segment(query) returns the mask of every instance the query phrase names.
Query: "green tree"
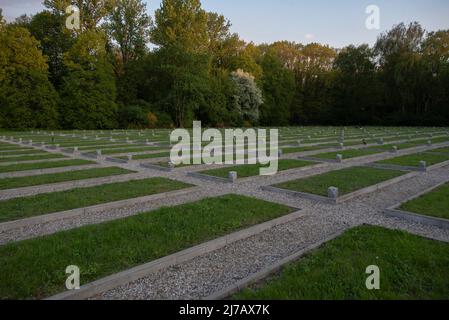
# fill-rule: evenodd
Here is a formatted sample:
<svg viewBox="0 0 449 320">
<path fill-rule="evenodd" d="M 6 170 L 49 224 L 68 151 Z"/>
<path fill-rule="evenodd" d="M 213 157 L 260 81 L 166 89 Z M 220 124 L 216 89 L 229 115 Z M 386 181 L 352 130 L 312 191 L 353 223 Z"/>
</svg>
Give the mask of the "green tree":
<svg viewBox="0 0 449 320">
<path fill-rule="evenodd" d="M 116 0 L 116 5 L 108 17 L 108 21 L 105 25 L 108 33 L 112 41 L 117 45 L 119 54 L 119 61 L 118 65 L 126 68 L 129 62 L 136 60 L 138 58 L 143 56 L 147 50 L 146 46 L 149 40 L 149 29 L 151 24 L 151 20 L 146 13 L 146 8 L 144 3 L 140 0 Z"/>
<path fill-rule="evenodd" d="M 156 63 L 153 70 L 154 79 L 153 77 L 152 87 L 159 90 L 155 103 L 160 111 L 170 114 L 176 127 L 184 127 L 191 126 L 193 120 L 200 107 L 205 105 L 205 101 L 209 88 L 209 57 L 206 55 L 187 52 L 178 48 L 173 47 L 161 49 L 156 53 Z"/>
<path fill-rule="evenodd" d="M 182 49 L 189 52 L 204 53 L 208 51 L 208 17 L 206 11 L 201 8 L 201 2 L 198 0 L 163 0 L 161 6 L 155 13 L 155 24 L 151 31 L 151 38 L 153 43 L 160 47 L 167 48 L 173 47 Z"/>
<path fill-rule="evenodd" d="M 63 60 L 64 53 L 68 51 L 75 41 L 71 33 L 65 26 L 65 17 L 59 14 L 48 11 L 43 11 L 33 16 L 28 26 L 28 28 L 33 36 L 39 41 L 39 45 L 44 55 L 48 57 L 49 71 L 49 77 L 54 86 L 57 88 L 61 87 L 63 77 L 66 72 Z"/>
<path fill-rule="evenodd" d="M 381 75 L 385 85 L 385 97 L 387 104 L 387 108 L 386 112 L 394 113 L 399 111 L 398 119 L 406 119 L 405 115 L 416 111 L 417 103 L 422 92 L 419 87 L 420 82 L 418 78 L 422 66 L 420 50 L 424 38 L 425 32 L 419 23 L 415 22 L 407 26 L 401 23 L 379 37 L 375 45 L 375 50 L 382 70 Z"/>
<path fill-rule="evenodd" d="M 72 47 L 65 55 L 64 62 L 68 72 L 64 79 L 61 95 L 63 101 L 61 111 L 61 117 L 64 128 L 91 129 L 114 128 L 116 125 L 116 118 L 117 106 L 115 102 L 116 89 L 113 69 L 108 57 L 105 47 L 106 41 L 106 36 L 101 33 L 90 31 L 86 31 L 79 36 L 76 42 Z"/>
<path fill-rule="evenodd" d="M 263 74 L 260 81 L 263 91 L 264 102 L 260 109 L 261 109 L 261 124 L 269 126 L 274 125 L 285 126 L 289 124 L 290 116 L 290 110 L 296 88 L 295 83 L 294 73 L 283 66 L 281 61 L 274 50 L 269 50 L 263 57 L 261 64 L 263 70 Z"/>
<path fill-rule="evenodd" d="M 0 34 L 0 119 L 2 127 L 15 128 L 55 128 L 57 125 L 57 108 L 58 96 L 52 85 L 48 79 L 48 66 L 45 58 L 42 53 L 38 48 L 38 42 L 32 37 L 27 29 L 15 26 L 7 26 Z"/>
<path fill-rule="evenodd" d="M 376 114 L 381 103 L 382 90 L 380 85 L 377 80 L 374 58 L 374 54 L 367 44 L 356 47 L 351 45 L 342 49 L 335 60 L 334 67 L 336 72 L 333 90 L 333 116 L 336 124 L 341 123 L 348 125 L 355 124 L 372 124 L 376 122 Z"/>
</svg>

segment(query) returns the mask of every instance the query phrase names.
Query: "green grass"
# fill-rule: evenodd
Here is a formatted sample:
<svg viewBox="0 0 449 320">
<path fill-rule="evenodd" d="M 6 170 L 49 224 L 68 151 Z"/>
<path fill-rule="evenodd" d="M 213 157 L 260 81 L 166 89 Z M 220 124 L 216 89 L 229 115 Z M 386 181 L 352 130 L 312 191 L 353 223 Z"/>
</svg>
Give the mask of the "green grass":
<svg viewBox="0 0 449 320">
<path fill-rule="evenodd" d="M 9 150 L 6 152 L 0 152 L 0 157 L 9 156 L 29 155 L 43 154 L 47 153 L 46 151 L 31 149 L 33 150 L 24 150 L 18 149 L 20 150 L 12 151 L 14 150 Z"/>
<path fill-rule="evenodd" d="M 41 155 L 19 156 L 19 157 L 0 158 L 0 163 L 3 162 L 14 162 L 29 161 L 42 160 L 57 159 L 66 158 L 64 155 L 60 154 L 43 154 Z"/>
<path fill-rule="evenodd" d="M 76 166 L 96 164 L 96 163 L 91 161 L 74 159 L 75 160 L 66 160 L 50 162 L 19 164 L 0 166 L 0 173 L 15 172 L 19 171 L 36 170 L 43 169 L 56 168 L 72 166 Z"/>
<path fill-rule="evenodd" d="M 449 219 L 449 184 L 446 184 L 416 199 L 410 201 L 402 205 L 400 208 L 402 210 L 424 215 L 436 217 L 445 219 Z"/>
<path fill-rule="evenodd" d="M 418 154 L 413 154 L 394 158 L 380 161 L 376 163 L 385 164 L 390 164 L 404 166 L 414 166 L 418 168 L 420 161 L 426 161 L 428 167 L 429 166 L 433 165 L 449 160 L 449 156 L 442 155 L 438 154 L 426 153 L 416 153 Z"/>
<path fill-rule="evenodd" d="M 237 172 L 238 178 L 242 178 L 256 176 L 260 174 L 260 168 L 265 167 L 265 166 L 258 164 L 254 165 L 244 165 L 208 170 L 199 173 L 218 177 L 227 178 L 230 171 L 234 171 Z M 283 171 L 291 169 L 303 167 L 315 164 L 315 163 L 307 161 L 296 160 L 288 159 L 281 160 L 280 159 L 278 163 L 278 171 Z"/>
<path fill-rule="evenodd" d="M 165 208 L 131 217 L 97 225 L 92 225 L 43 237 L 0 246 L 0 299 L 13 299 L 42 298 L 63 291 L 66 277 L 65 268 L 69 265 L 76 265 L 80 267 L 82 285 L 111 274 L 157 259 L 229 233 L 291 213 L 290 208 L 281 205 L 237 195 L 228 195 L 223 197 L 207 199 L 197 202 L 170 208 Z"/>
<path fill-rule="evenodd" d="M 96 205 L 104 203 L 134 198 L 171 191 L 183 189 L 192 186 L 187 184 L 163 178 L 149 178 L 151 179 L 136 180 L 102 185 L 91 187 L 71 189 L 72 190 L 41 194 L 32 196 L 0 201 L 0 222 L 15 220 L 29 217 Z"/>
<path fill-rule="evenodd" d="M 343 155 L 343 159 L 347 159 L 365 156 L 380 153 L 385 152 L 385 150 L 379 150 L 379 148 L 375 147 L 371 148 L 359 149 L 349 150 L 345 150 L 343 151 L 326 153 L 315 155 L 312 157 L 323 159 L 336 159 L 337 154 L 339 154 Z"/>
<path fill-rule="evenodd" d="M 363 188 L 406 174 L 401 171 L 380 169 L 365 167 L 353 167 L 346 169 L 333 171 L 319 175 L 275 185 L 275 187 L 290 190 L 327 196 L 328 187 L 339 187 L 339 195 L 344 195 Z"/>
<path fill-rule="evenodd" d="M 289 265 L 279 274 L 268 279 L 265 282 L 236 294 L 233 299 L 264 300 L 270 299 L 277 300 L 406 300 L 449 299 L 449 275 L 447 269 L 449 265 L 449 244 L 423 238 L 400 231 L 394 231 L 378 227 L 366 226 L 361 226 L 347 232 L 338 238 L 327 243 L 320 248 L 311 252 L 297 262 Z M 365 272 L 369 265 L 377 265 L 380 269 L 380 290 L 367 290 L 365 283 L 368 276 Z"/>
<path fill-rule="evenodd" d="M 56 183 L 62 182 L 79 180 L 126 174 L 134 172 L 125 169 L 114 167 L 108 167 L 106 168 L 97 168 L 89 169 L 50 174 L 45 174 L 32 176 L 12 178 L 8 178 L 0 179 L 0 190 L 10 189 L 17 188 L 33 186 Z"/>
<path fill-rule="evenodd" d="M 444 153 L 448 153 L 449 155 L 449 148 L 442 148 L 438 149 L 435 149 L 428 152 L 435 152 Z"/>
</svg>

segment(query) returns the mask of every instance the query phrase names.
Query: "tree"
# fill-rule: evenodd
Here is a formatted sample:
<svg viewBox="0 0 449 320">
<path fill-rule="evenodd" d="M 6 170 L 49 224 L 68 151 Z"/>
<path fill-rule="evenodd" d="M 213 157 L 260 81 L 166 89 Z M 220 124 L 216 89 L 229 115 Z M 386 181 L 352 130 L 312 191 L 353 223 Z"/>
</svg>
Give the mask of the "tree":
<svg viewBox="0 0 449 320">
<path fill-rule="evenodd" d="M 163 0 L 160 8 L 155 13 L 155 24 L 151 31 L 152 42 L 160 47 L 166 48 L 175 47 L 189 52 L 200 53 L 205 53 L 208 49 L 208 17 L 206 12 L 201 8 L 201 4 L 199 0 Z"/>
<path fill-rule="evenodd" d="M 291 70 L 285 68 L 274 50 L 269 50 L 263 57 L 261 64 L 263 70 L 263 74 L 260 81 L 263 91 L 264 102 L 261 108 L 261 124 L 269 126 L 274 125 L 285 126 L 289 124 L 290 118 L 290 110 L 296 88 L 294 74 Z"/>
<path fill-rule="evenodd" d="M 87 31 L 79 35 L 76 42 L 68 52 L 64 55 L 64 62 L 68 71 L 65 77 L 61 93 L 63 101 L 61 111 L 61 118 L 64 128 L 89 129 L 115 128 L 116 124 L 116 117 L 117 107 L 115 101 L 115 80 L 112 66 L 107 55 L 105 47 L 106 41 L 106 36 L 101 33 L 91 31 Z"/>
<path fill-rule="evenodd" d="M 71 33 L 65 26 L 65 17 L 59 14 L 48 11 L 44 11 L 34 15 L 28 25 L 28 28 L 32 35 L 39 41 L 39 45 L 44 55 L 48 57 L 49 73 L 49 77 L 54 86 L 57 88 L 61 87 L 63 77 L 66 72 L 63 60 L 64 53 L 68 51 L 75 41 Z"/>
<path fill-rule="evenodd" d="M 32 37 L 27 29 L 15 26 L 7 26 L 0 34 L 0 119 L 2 127 L 13 128 L 53 128 L 57 127 L 57 107 L 58 97 L 56 92 L 48 79 L 48 67 L 45 59 L 38 47 L 38 42 Z"/>
<path fill-rule="evenodd" d="M 254 76 L 241 70 L 236 70 L 238 71 L 232 72 L 231 76 L 236 88 L 235 99 L 235 108 L 241 116 L 243 120 L 251 123 L 256 124 L 259 120 L 260 115 L 259 108 L 263 102 L 262 92 L 261 91 L 256 84 Z"/>
<path fill-rule="evenodd" d="M 303 48 L 295 67 L 295 77 L 297 89 L 294 103 L 292 109 L 292 119 L 294 123 L 310 124 L 329 121 L 329 117 L 331 101 L 330 96 L 330 92 L 333 81 L 333 65 L 336 55 L 336 51 L 328 46 L 324 46 L 316 43 L 312 43 Z"/>
<path fill-rule="evenodd" d="M 368 45 L 362 45 L 358 47 L 351 45 L 341 50 L 335 60 L 334 64 L 334 68 L 336 72 L 333 90 L 334 123 L 338 124 L 341 123 L 348 125 L 361 124 L 374 124 L 376 120 L 376 114 L 381 103 L 381 98 L 382 92 L 381 87 L 377 80 L 376 71 L 374 60 L 374 54 Z"/>
<path fill-rule="evenodd" d="M 120 55 L 120 61 L 118 65 L 126 67 L 128 63 L 144 55 L 147 50 L 146 46 L 149 40 L 149 28 L 151 24 L 151 20 L 146 13 L 145 4 L 140 0 L 117 0 L 115 7 L 108 17 L 108 21 L 105 26 L 108 33 L 113 42 L 117 44 Z"/>
<path fill-rule="evenodd" d="M 208 93 L 209 87 L 209 57 L 206 55 L 187 52 L 183 50 L 175 48 L 164 48 L 157 51 L 153 68 L 153 81 L 151 87 L 159 91 L 154 101 L 159 111 L 169 113 L 176 127 L 186 127 L 191 125 L 195 115 L 201 107 L 205 105 L 205 99 Z"/>
<path fill-rule="evenodd" d="M 400 112 L 399 118 L 406 120 L 404 116 L 408 113 L 416 111 L 418 97 L 421 93 L 419 86 L 418 74 L 421 67 L 421 54 L 420 56 L 421 46 L 424 38 L 425 32 L 419 23 L 415 22 L 407 26 L 402 23 L 394 27 L 389 31 L 381 35 L 378 39 L 375 45 L 375 52 L 377 55 L 382 73 L 381 75 L 385 84 L 385 98 L 390 112 Z M 395 107 L 399 105 L 399 110 Z"/>
</svg>

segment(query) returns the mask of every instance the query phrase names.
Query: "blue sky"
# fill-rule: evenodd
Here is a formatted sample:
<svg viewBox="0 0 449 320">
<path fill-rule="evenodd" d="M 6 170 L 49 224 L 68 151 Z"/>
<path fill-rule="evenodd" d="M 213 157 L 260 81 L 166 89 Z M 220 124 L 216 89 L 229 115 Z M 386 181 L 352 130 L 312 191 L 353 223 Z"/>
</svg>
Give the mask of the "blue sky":
<svg viewBox="0 0 449 320">
<path fill-rule="evenodd" d="M 390 29 L 395 24 L 402 22 L 418 21 L 428 30 L 449 29 L 449 0 L 383 0 L 379 1 L 371 0 L 227 0 L 202 0 L 203 6 L 206 10 L 218 12 L 225 15 L 233 24 L 232 30 L 237 33 L 245 40 L 258 43 L 282 40 L 289 40 L 303 43 L 314 42 L 325 43 L 335 47 L 342 47 L 349 44 L 357 44 L 366 43 L 373 44 L 380 32 Z M 22 13 L 34 13 L 42 9 L 41 0 L 0 0 L 0 8 L 4 8 L 4 15 L 10 20 Z M 380 30 L 369 30 L 365 28 L 365 21 L 367 17 L 365 10 L 368 5 L 377 5 L 380 9 L 381 26 Z M 147 5 L 149 14 L 153 15 L 155 9 L 159 7 L 161 0 L 149 0 Z"/>
</svg>

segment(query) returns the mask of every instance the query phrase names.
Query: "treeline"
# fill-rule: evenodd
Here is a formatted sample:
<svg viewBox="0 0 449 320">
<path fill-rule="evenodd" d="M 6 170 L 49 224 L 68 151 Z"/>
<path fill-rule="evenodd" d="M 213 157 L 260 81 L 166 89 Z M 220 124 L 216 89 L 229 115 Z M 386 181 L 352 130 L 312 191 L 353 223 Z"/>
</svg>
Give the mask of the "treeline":
<svg viewBox="0 0 449 320">
<path fill-rule="evenodd" d="M 193 120 L 201 120 L 204 125 L 219 127 L 260 125 L 277 126 L 318 124 L 343 125 L 447 125 L 449 121 L 449 30 L 428 33 L 417 23 L 399 24 L 380 36 L 374 46 L 362 45 L 336 49 L 316 43 L 305 45 L 285 41 L 260 45 L 246 43 L 230 30 L 231 23 L 222 15 L 204 11 L 199 0 L 164 0 L 152 19 L 147 14 L 142 0 L 44 0 L 46 10 L 31 17 L 23 16 L 8 25 L 0 15 L 0 126 L 6 128 L 43 128 L 86 129 L 171 127 L 191 126 Z M 65 9 L 72 2 L 80 8 L 81 24 L 78 30 L 67 30 Z"/>
</svg>

